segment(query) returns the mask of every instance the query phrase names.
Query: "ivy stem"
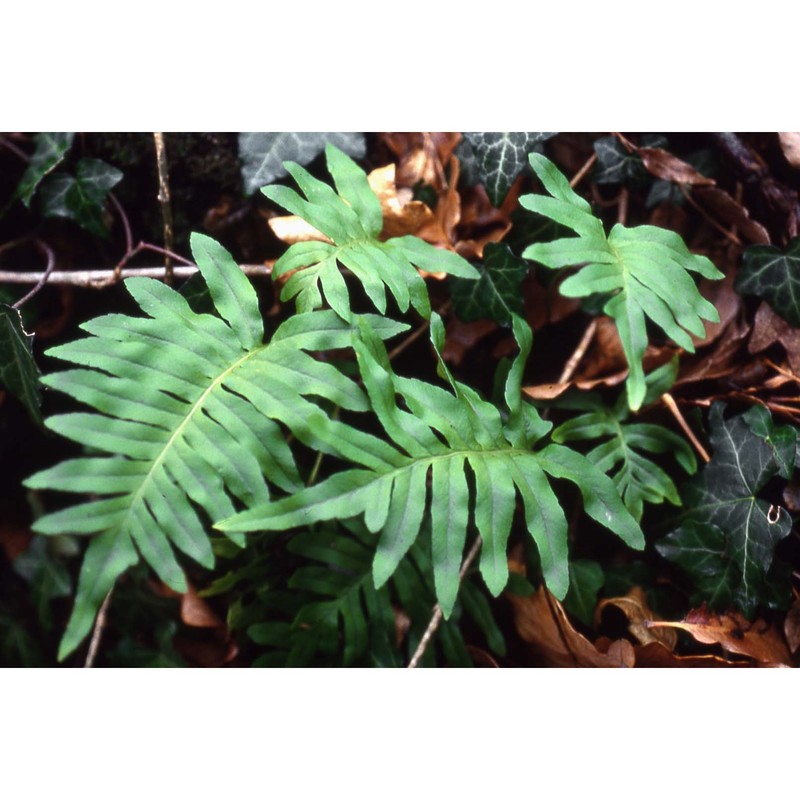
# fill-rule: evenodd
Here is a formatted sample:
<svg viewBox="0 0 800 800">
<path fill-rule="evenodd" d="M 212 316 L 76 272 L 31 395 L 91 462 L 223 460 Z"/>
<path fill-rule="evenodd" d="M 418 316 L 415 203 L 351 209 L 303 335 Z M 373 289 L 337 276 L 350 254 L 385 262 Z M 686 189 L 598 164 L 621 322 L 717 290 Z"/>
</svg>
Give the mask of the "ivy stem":
<svg viewBox="0 0 800 800">
<path fill-rule="evenodd" d="M 670 393 L 664 393 L 661 397 L 661 399 L 673 415 L 692 444 L 705 463 L 709 463 L 711 459 L 704 447 L 699 441 L 689 426 Z"/>
<path fill-rule="evenodd" d="M 114 587 L 112 584 L 112 588 L 108 592 L 99 610 L 93 629 L 92 636 L 83 668 L 89 668 L 93 667 L 105 627 L 107 613 Z"/>
<path fill-rule="evenodd" d="M 420 641 L 418 646 L 409 663 L 407 668 L 416 668 L 424 654 L 431 640 L 442 620 L 443 614 L 439 603 L 435 604 L 432 617 Z M 459 582 L 461 582 L 472 563 L 477 556 L 482 544 L 482 539 L 478 536 L 473 543 L 472 547 L 463 561 L 459 574 Z"/>
</svg>

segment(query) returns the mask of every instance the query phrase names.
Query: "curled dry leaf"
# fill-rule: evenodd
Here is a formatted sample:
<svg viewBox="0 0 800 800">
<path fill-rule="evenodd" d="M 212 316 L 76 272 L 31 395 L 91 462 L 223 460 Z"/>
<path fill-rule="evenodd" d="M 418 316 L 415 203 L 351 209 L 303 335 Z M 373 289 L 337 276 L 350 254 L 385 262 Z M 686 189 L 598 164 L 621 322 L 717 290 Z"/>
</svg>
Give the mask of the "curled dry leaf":
<svg viewBox="0 0 800 800">
<path fill-rule="evenodd" d="M 205 600 L 199 597 L 195 587 L 187 580 L 188 591 L 181 596 L 181 604 L 180 608 L 181 620 L 187 625 L 191 627 L 224 629 L 226 627 L 224 623 Z"/>
<path fill-rule="evenodd" d="M 396 168 L 394 164 L 390 164 L 385 167 L 374 170 L 367 176 L 370 187 L 380 200 L 384 223 L 381 235 L 382 240 L 409 234 L 414 235 L 434 219 L 433 212 L 424 202 L 413 200 L 413 191 L 408 187 L 398 188 L 396 181 Z"/>
<path fill-rule="evenodd" d="M 782 151 L 789 164 L 796 168 L 800 169 L 800 133 L 796 132 L 783 132 L 778 134 Z"/>
<path fill-rule="evenodd" d="M 725 191 L 715 186 L 697 186 L 692 189 L 691 196 L 719 223 L 732 227 L 736 227 L 739 231 L 748 241 L 758 244 L 770 244 L 770 237 L 765 227 L 751 218 L 748 210 Z"/>
<path fill-rule="evenodd" d="M 668 651 L 673 651 L 677 643 L 677 632 L 670 629 L 652 629 L 646 623 L 659 619 L 650 609 L 644 592 L 640 587 L 634 586 L 626 596 L 604 599 L 599 602 L 595 611 L 595 626 L 599 621 L 605 608 L 614 607 L 620 610 L 628 620 L 628 631 L 640 644 L 647 645 L 656 642 L 666 647 Z"/>
<path fill-rule="evenodd" d="M 753 328 L 748 345 L 748 352 L 752 354 L 761 352 L 774 344 L 779 343 L 784 347 L 790 367 L 796 375 L 800 375 L 800 329 L 794 327 L 774 312 L 766 302 L 762 302 L 756 313 Z"/>
<path fill-rule="evenodd" d="M 787 614 L 784 624 L 784 632 L 789 648 L 795 654 L 800 646 L 800 598 L 796 598 L 791 608 Z"/>
<path fill-rule="evenodd" d="M 399 160 L 397 178 L 400 186 L 412 187 L 421 182 L 434 188 L 437 192 L 443 189 L 446 183 L 444 165 L 448 163 L 462 137 L 460 133 L 449 132 L 435 133 L 381 133 L 378 137 Z"/>
<path fill-rule="evenodd" d="M 526 598 L 506 592 L 513 609 L 514 622 L 517 632 L 533 651 L 547 666 L 562 667 L 633 667 L 635 663 L 634 647 L 626 640 L 604 640 L 597 646 L 573 628 L 562 606 L 543 586 L 536 593 Z"/>
<path fill-rule="evenodd" d="M 689 164 L 661 148 L 639 147 L 635 150 L 641 158 L 645 167 L 651 174 L 660 179 L 682 184 L 701 186 L 711 186 L 715 184 L 714 180 L 704 176 Z"/>
<path fill-rule="evenodd" d="M 786 644 L 777 628 L 763 620 L 757 620 L 751 623 L 737 611 L 719 615 L 711 613 L 705 605 L 689 612 L 682 622 L 651 621 L 645 624 L 652 628 L 670 627 L 686 631 L 698 642 L 706 644 L 721 645 L 725 651 L 750 658 L 762 665 L 771 666 L 792 666 L 791 656 Z"/>
</svg>

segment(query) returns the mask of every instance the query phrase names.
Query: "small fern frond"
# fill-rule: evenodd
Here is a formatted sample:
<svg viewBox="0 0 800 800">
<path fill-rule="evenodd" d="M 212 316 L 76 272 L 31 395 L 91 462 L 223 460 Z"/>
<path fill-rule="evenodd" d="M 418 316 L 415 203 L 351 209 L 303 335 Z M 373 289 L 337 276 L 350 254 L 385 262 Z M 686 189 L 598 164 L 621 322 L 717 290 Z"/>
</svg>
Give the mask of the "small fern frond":
<svg viewBox="0 0 800 800">
<path fill-rule="evenodd" d="M 214 558 L 201 513 L 214 521 L 230 517 L 239 508 L 266 503 L 271 495 L 264 479 L 288 493 L 303 485 L 278 420 L 299 428 L 321 411 L 307 396 L 322 397 L 348 410 L 366 410 L 369 401 L 360 388 L 330 364 L 314 359 L 306 351 L 350 346 L 353 328 L 328 310 L 293 318 L 281 325 L 267 345 L 255 290 L 225 249 L 209 238 L 195 233 L 191 247 L 220 317 L 194 313 L 181 295 L 156 280 L 143 278 L 126 280 L 126 287 L 148 317 L 142 319 L 112 313 L 82 325 L 91 336 L 50 350 L 48 354 L 83 367 L 46 376 L 42 383 L 94 408 L 98 413 L 69 413 L 50 417 L 45 424 L 54 431 L 104 454 L 69 460 L 27 479 L 27 487 L 97 495 L 97 499 L 45 515 L 34 524 L 35 532 L 95 534 L 84 559 L 74 610 L 60 650 L 61 659 L 74 649 L 88 632 L 100 604 L 118 576 L 142 556 L 163 582 L 179 593 L 186 591 L 186 582 L 173 547 L 205 567 L 212 567 Z M 382 337 L 406 328 L 389 320 L 374 319 Z M 243 536 L 230 537 L 242 545 Z"/>
<path fill-rule="evenodd" d="M 689 352 L 694 352 L 694 345 L 689 334 L 704 337 L 703 319 L 718 323 L 719 315 L 713 305 L 702 297 L 689 272 L 714 280 L 724 277 L 706 257 L 692 254 L 678 233 L 647 225 L 629 228 L 617 223 L 607 237 L 601 221 L 592 214 L 590 204 L 574 192 L 565 178 L 547 158 L 539 154 L 530 154 L 529 159 L 532 167 L 551 196 L 527 195 L 520 198 L 521 205 L 575 231 L 579 237 L 529 245 L 522 255 L 551 269 L 579 267 L 578 271 L 560 285 L 559 290 L 565 297 L 585 297 L 596 294 L 612 294 L 603 311 L 615 320 L 629 367 L 628 390 L 630 409 L 637 410 L 641 407 L 646 390 L 642 362 L 648 341 L 645 319 L 649 318 L 679 345 Z"/>
<path fill-rule="evenodd" d="M 287 497 L 258 505 L 218 525 L 224 531 L 284 530 L 327 519 L 345 519 L 362 514 L 368 530 L 380 534 L 373 564 L 375 587 L 384 586 L 414 543 L 426 518 L 431 522 L 435 592 L 446 618 L 452 612 L 458 591 L 460 565 L 469 523 L 473 522 L 483 540 L 480 570 L 488 589 L 496 597 L 508 581 L 507 549 L 517 492 L 523 500 L 526 524 L 539 549 L 544 577 L 553 594 L 562 599 L 568 588 L 567 521 L 547 476 L 565 478 L 579 485 L 586 512 L 635 548 L 644 546 L 642 532 L 623 504 L 611 480 L 584 457 L 554 443 L 534 452 L 532 448 L 550 428 L 530 405 L 521 403 L 519 385 L 531 338 L 529 329 L 518 317 L 512 320 L 520 351 L 507 376 L 508 419 L 504 420 L 496 407 L 446 373 L 454 393 L 429 383 L 394 375 L 384 345 L 365 322 L 360 325 L 360 335 L 354 342 L 361 374 L 373 410 L 393 444 L 381 442 L 388 454 L 384 464 L 368 465 L 358 452 L 337 455 L 362 466 L 336 473 L 321 483 Z M 442 320 L 434 313 L 431 319 L 432 340 L 439 350 L 444 337 Z M 474 480 L 474 493 L 469 490 L 467 464 Z M 399 408 L 396 397 L 400 394 L 409 410 Z"/>
<path fill-rule="evenodd" d="M 414 236 L 396 237 L 383 242 L 378 239 L 384 225 L 380 201 L 369 185 L 366 174 L 354 161 L 331 144 L 326 147 L 327 165 L 337 191 L 312 176 L 300 165 L 290 162 L 283 164 L 307 199 L 303 199 L 294 189 L 278 185 L 265 187 L 261 190 L 269 199 L 306 221 L 327 237 L 331 242 L 302 242 L 292 245 L 275 264 L 273 271 L 275 278 L 293 271 L 283 288 L 281 300 L 296 298 L 297 312 L 304 313 L 322 306 L 322 291 L 331 308 L 344 320 L 351 320 L 349 291 L 337 264 L 347 267 L 361 283 L 368 297 L 382 314 L 386 311 L 386 287 L 392 293 L 402 313 L 409 309 L 409 302 L 426 320 L 430 315 L 430 304 L 425 283 L 415 267 L 432 272 L 442 272 L 468 279 L 478 279 L 479 272 L 457 253 L 437 248 Z"/>
<path fill-rule="evenodd" d="M 559 443 L 605 439 L 587 454 L 587 458 L 600 469 L 611 477 L 626 506 L 636 520 L 641 521 L 644 502 L 659 504 L 666 500 L 677 506 L 681 505 L 681 500 L 674 483 L 667 473 L 646 455 L 672 453 L 675 459 L 688 474 L 694 474 L 697 468 L 696 458 L 689 444 L 675 433 L 660 425 L 628 422 L 630 412 L 624 392 L 613 408 L 606 405 L 597 393 L 580 393 L 574 404 L 567 398 L 555 405 L 562 407 L 579 407 L 586 412 L 570 419 L 552 432 L 552 440 Z M 677 373 L 677 360 L 647 375 L 647 392 L 645 402 L 654 399 L 669 388 Z"/>
</svg>

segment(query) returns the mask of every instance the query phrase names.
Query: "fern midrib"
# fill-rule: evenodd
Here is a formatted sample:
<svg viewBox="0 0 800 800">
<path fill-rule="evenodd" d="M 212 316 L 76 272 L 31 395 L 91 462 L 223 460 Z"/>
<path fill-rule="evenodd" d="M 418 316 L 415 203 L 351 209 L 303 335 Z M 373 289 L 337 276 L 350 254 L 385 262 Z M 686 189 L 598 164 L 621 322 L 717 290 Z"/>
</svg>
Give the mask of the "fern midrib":
<svg viewBox="0 0 800 800">
<path fill-rule="evenodd" d="M 260 353 L 269 346 L 268 342 L 248 352 L 223 371 L 209 385 L 192 405 L 184 418 L 167 440 L 156 458 L 152 463 L 132 497 L 122 522 L 122 528 L 126 529 L 129 516 L 133 509 L 139 501 L 144 501 L 144 496 L 151 480 L 163 463 L 172 446 L 183 434 L 187 427 L 193 420 L 196 413 L 202 413 L 202 406 L 209 395 L 224 382 L 228 375 L 243 365 L 246 361 Z"/>
</svg>

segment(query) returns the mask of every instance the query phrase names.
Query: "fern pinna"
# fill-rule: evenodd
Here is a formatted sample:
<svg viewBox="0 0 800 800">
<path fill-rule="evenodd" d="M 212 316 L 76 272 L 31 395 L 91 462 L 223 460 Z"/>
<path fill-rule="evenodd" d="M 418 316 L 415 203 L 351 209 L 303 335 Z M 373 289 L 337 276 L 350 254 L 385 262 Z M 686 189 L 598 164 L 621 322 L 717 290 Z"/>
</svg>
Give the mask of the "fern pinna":
<svg viewBox="0 0 800 800">
<path fill-rule="evenodd" d="M 26 486 L 100 495 L 98 499 L 49 514 L 36 521 L 33 530 L 45 534 L 96 534 L 85 554 L 73 613 L 58 656 L 66 657 L 89 632 L 97 610 L 118 576 L 142 556 L 168 586 L 179 592 L 187 591 L 184 575 L 172 546 L 207 568 L 215 562 L 202 512 L 213 522 L 229 517 L 239 507 L 265 503 L 271 495 L 264 479 L 288 493 L 303 486 L 284 435 L 275 418 L 289 424 L 301 440 L 315 447 L 315 428 L 324 439 L 336 437 L 336 422 L 324 422 L 324 414 L 306 396 L 319 396 L 347 410 L 368 410 L 368 400 L 361 389 L 332 365 L 313 358 L 303 351 L 348 347 L 353 328 L 330 310 L 290 318 L 263 344 L 264 329 L 255 291 L 227 251 L 208 237 L 194 234 L 191 248 L 220 317 L 194 313 L 181 295 L 157 281 L 144 278 L 126 280 L 127 289 L 148 317 L 136 318 L 112 313 L 82 326 L 92 336 L 49 350 L 49 355 L 86 367 L 48 375 L 42 382 L 96 409 L 100 414 L 70 413 L 48 418 L 50 429 L 107 455 L 72 459 L 27 479 Z M 369 321 L 380 337 L 394 335 L 408 327 L 379 317 Z M 243 536 L 231 534 L 242 545 Z"/>
<path fill-rule="evenodd" d="M 578 237 L 567 237 L 546 243 L 534 243 L 526 248 L 522 255 L 552 269 L 579 267 L 578 271 L 566 279 L 558 289 L 566 297 L 585 297 L 597 294 L 610 294 L 603 311 L 615 320 L 630 371 L 628 379 L 628 396 L 630 408 L 635 411 L 641 407 L 646 391 L 642 362 L 648 341 L 645 318 L 649 318 L 679 345 L 689 352 L 695 352 L 690 333 L 698 337 L 704 337 L 703 319 L 717 323 L 720 317 L 714 306 L 701 296 L 689 271 L 715 281 L 724 277 L 706 257 L 692 254 L 678 233 L 647 225 L 630 228 L 617 224 L 606 237 L 601 220 L 592 214 L 590 205 L 573 190 L 566 179 L 546 157 L 535 153 L 529 156 L 530 164 L 550 195 L 526 195 L 520 198 L 521 205 L 575 231 Z"/>
<path fill-rule="evenodd" d="M 484 542 L 479 569 L 492 595 L 500 594 L 508 579 L 506 548 L 511 529 L 517 491 L 524 502 L 526 524 L 538 547 L 545 581 L 556 597 L 563 598 L 568 589 L 567 521 L 547 476 L 567 479 L 579 485 L 586 512 L 633 547 L 644 547 L 642 532 L 623 504 L 611 480 L 581 455 L 554 443 L 534 452 L 531 448 L 550 430 L 550 424 L 542 420 L 534 408 L 521 400 L 520 384 L 532 339 L 528 326 L 516 316 L 512 322 L 520 349 L 505 382 L 506 420 L 495 406 L 452 377 L 439 356 L 439 366 L 453 391 L 419 380 L 399 377 L 393 372 L 384 346 L 366 322 L 361 322 L 353 343 L 372 408 L 392 443 L 352 430 L 368 448 L 335 454 L 360 466 L 336 473 L 320 483 L 283 498 L 261 503 L 216 526 L 226 532 L 280 530 L 306 526 L 317 521 L 363 515 L 368 530 L 379 535 L 373 566 L 375 587 L 384 585 L 414 543 L 425 518 L 430 517 L 435 593 L 446 617 L 451 613 L 458 593 L 460 564 L 470 518 Z M 439 315 L 431 314 L 432 345 L 440 354 L 445 331 Z M 466 469 L 468 463 L 475 484 L 470 493 Z M 396 396 L 400 395 L 410 411 L 399 408 Z"/>
</svg>

